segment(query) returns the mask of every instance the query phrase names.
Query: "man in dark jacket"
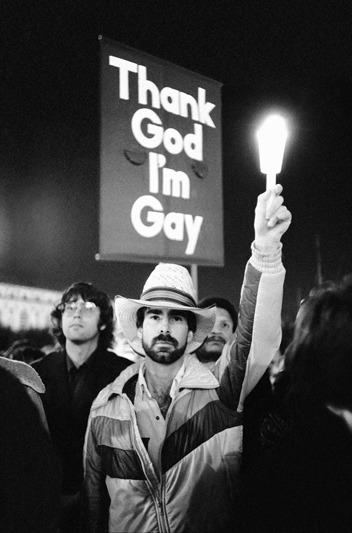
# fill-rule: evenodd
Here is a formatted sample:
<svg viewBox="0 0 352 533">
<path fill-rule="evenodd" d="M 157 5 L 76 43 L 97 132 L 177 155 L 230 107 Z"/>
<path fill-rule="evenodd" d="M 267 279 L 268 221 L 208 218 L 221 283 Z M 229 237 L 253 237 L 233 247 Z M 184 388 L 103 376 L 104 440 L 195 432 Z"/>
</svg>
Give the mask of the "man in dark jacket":
<svg viewBox="0 0 352 533">
<path fill-rule="evenodd" d="M 52 312 L 55 335 L 62 346 L 61 350 L 53 352 L 33 365 L 42 379 L 46 388 L 43 398 L 43 402 L 53 443 L 61 460 L 63 473 L 61 533 L 67 532 L 74 533 L 78 527 L 80 490 L 83 479 L 82 459 L 85 432 L 91 404 L 101 389 L 114 380 L 131 362 L 109 350 L 113 342 L 114 317 L 112 304 L 107 294 L 88 283 L 80 282 L 72 285 L 64 292 L 61 301 Z"/>
</svg>

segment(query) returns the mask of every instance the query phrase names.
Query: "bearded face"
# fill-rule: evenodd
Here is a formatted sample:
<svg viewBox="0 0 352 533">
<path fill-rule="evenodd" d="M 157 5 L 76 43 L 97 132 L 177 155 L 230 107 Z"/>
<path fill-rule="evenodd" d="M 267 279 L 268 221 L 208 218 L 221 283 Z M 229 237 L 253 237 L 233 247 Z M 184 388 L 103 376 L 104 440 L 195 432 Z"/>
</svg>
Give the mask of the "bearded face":
<svg viewBox="0 0 352 533">
<path fill-rule="evenodd" d="M 146 355 L 156 362 L 165 365 L 169 365 L 179 360 L 183 355 L 186 349 L 187 344 L 192 338 L 193 334 L 189 329 L 185 312 L 174 309 L 150 308 L 146 308 L 143 324 L 139 330 L 142 340 L 142 344 Z"/>
</svg>

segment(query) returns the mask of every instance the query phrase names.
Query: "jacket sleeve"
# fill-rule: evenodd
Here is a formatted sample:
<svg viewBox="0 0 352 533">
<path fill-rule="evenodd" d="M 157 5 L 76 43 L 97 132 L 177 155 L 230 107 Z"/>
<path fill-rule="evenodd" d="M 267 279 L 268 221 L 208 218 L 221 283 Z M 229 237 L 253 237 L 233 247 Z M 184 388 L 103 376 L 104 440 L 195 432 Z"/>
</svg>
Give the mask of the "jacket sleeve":
<svg viewBox="0 0 352 533">
<path fill-rule="evenodd" d="M 83 460 L 84 472 L 84 481 L 82 489 L 82 504 L 81 531 L 85 533 L 108 533 L 109 505 L 109 498 L 105 482 L 105 475 L 100 455 L 97 450 L 96 441 L 93 429 L 92 420 L 92 415 L 91 413 L 88 422 L 85 440 Z"/>
<path fill-rule="evenodd" d="M 242 412 L 245 398 L 259 381 L 280 345 L 281 339 L 281 316 L 283 289 L 285 270 L 281 261 L 281 247 L 273 254 L 261 254 L 252 243 L 252 255 L 246 267 L 241 293 L 238 321 L 236 332 L 224 348 L 217 370 L 220 383 L 218 394 L 221 401 L 230 408 Z"/>
</svg>

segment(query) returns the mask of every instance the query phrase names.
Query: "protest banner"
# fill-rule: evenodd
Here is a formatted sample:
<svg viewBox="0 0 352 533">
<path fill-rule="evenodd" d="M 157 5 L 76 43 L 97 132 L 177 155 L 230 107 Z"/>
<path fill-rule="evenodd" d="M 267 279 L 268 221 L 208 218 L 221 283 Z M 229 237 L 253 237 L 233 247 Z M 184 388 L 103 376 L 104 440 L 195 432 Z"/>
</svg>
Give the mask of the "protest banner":
<svg viewBox="0 0 352 533">
<path fill-rule="evenodd" d="M 222 156 L 221 137 L 221 84 L 215 81 L 165 61 L 104 38 L 100 38 L 101 62 L 101 127 L 99 259 L 150 262 L 164 261 L 198 265 L 222 266 L 224 262 L 223 239 Z"/>
</svg>

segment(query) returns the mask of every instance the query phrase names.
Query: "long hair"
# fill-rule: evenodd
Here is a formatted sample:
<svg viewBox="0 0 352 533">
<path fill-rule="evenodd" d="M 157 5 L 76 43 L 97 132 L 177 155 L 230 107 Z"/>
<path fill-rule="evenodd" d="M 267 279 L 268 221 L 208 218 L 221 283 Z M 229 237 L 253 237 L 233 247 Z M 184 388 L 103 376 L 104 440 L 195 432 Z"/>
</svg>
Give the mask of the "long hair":
<svg viewBox="0 0 352 533">
<path fill-rule="evenodd" d="M 84 282 L 78 282 L 73 284 L 64 291 L 60 303 L 57 304 L 51 314 L 53 326 L 53 333 L 61 345 L 65 347 L 66 338 L 62 329 L 62 315 L 65 303 L 73 299 L 74 300 L 80 297 L 84 300 L 95 303 L 100 310 L 100 317 L 98 327 L 105 326 L 105 329 L 100 330 L 98 345 L 102 348 L 108 348 L 112 346 L 114 337 L 114 326 L 115 322 L 113 306 L 109 297 L 106 293 L 98 289 L 90 283 Z"/>
<path fill-rule="evenodd" d="M 293 340 L 285 355 L 285 365 L 291 377 L 291 397 L 300 397 L 302 402 L 307 401 L 316 401 L 324 405 L 328 404 L 352 410 L 352 283 L 344 283 L 334 288 L 329 288 L 309 298 L 303 305 L 298 315 Z"/>
</svg>

